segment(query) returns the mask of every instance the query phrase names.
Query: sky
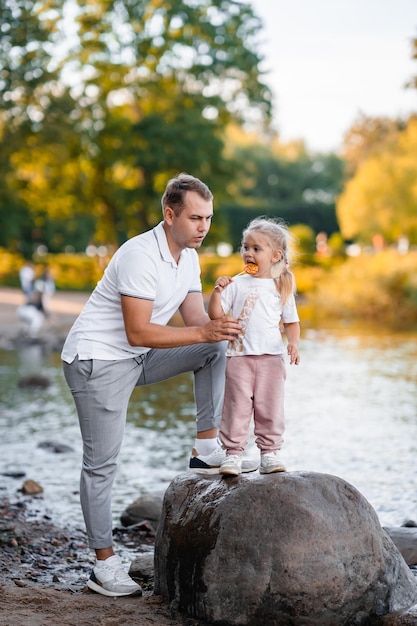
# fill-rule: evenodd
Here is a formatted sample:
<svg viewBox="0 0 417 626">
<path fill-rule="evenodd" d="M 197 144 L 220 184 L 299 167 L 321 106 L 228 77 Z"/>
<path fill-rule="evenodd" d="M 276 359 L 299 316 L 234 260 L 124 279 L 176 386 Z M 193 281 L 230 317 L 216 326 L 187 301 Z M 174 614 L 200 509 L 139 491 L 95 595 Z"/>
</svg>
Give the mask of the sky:
<svg viewBox="0 0 417 626">
<path fill-rule="evenodd" d="M 361 113 L 371 117 L 384 116 L 392 118 L 405 117 L 417 110 L 417 89 L 405 89 L 404 85 L 417 73 L 417 60 L 411 60 L 411 40 L 417 36 L 417 0 L 250 0 L 255 12 L 265 23 L 261 36 L 261 51 L 266 58 L 262 68 L 267 71 L 263 79 L 274 93 L 274 126 L 284 142 L 302 138 L 310 151 L 326 152 L 340 149 L 344 134 Z"/>
</svg>

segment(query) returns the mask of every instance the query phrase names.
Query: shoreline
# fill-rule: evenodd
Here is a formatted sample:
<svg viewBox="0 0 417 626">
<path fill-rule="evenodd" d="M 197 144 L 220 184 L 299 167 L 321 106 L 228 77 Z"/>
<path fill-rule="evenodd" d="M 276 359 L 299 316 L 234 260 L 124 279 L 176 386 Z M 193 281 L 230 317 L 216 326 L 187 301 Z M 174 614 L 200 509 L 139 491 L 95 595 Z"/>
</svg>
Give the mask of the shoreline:
<svg viewBox="0 0 417 626">
<path fill-rule="evenodd" d="M 51 298 L 48 305 L 51 314 L 50 318 L 46 320 L 44 326 L 41 330 L 40 336 L 49 329 L 52 330 L 56 327 L 61 328 L 68 329 L 81 311 L 86 301 L 88 300 L 90 293 L 79 292 L 57 291 Z M 24 330 L 24 324 L 17 317 L 16 311 L 18 306 L 24 304 L 25 300 L 24 296 L 20 289 L 16 288 L 0 287 L 0 335 L 15 336 Z"/>
<path fill-rule="evenodd" d="M 90 626 L 94 624 L 108 624 L 124 626 L 171 626 L 198 626 L 196 621 L 171 615 L 168 601 L 148 590 L 140 597 L 109 598 L 88 590 L 86 583 L 94 558 L 87 546 L 84 530 L 56 526 L 45 517 L 38 519 L 28 505 L 28 497 L 17 492 L 11 503 L 7 497 L 0 498 L 0 598 L 2 609 L 0 613 L 0 626 L 26 626 L 50 624 L 54 626 Z M 52 315 L 46 321 L 39 334 L 39 341 L 48 340 L 53 336 L 62 340 L 89 297 L 90 293 L 64 292 L 57 291 L 48 303 Z M 0 287 L 0 349 L 13 350 L 17 347 L 15 343 L 25 336 L 24 325 L 17 319 L 16 310 L 19 305 L 24 303 L 24 296 L 19 289 Z"/>
</svg>

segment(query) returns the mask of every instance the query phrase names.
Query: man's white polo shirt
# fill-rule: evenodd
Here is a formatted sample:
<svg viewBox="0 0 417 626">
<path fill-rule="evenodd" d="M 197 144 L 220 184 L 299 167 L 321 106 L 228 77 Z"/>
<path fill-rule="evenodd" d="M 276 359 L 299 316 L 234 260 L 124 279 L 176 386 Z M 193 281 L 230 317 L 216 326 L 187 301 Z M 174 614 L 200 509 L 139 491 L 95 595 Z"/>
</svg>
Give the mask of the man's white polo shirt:
<svg viewBox="0 0 417 626">
<path fill-rule="evenodd" d="M 116 251 L 103 275 L 67 336 L 61 355 L 64 361 L 71 363 L 78 354 L 80 360 L 90 359 L 115 360 L 130 358 L 147 352 L 150 348 L 130 346 L 126 337 L 121 307 L 121 295 L 125 295 L 153 301 L 153 309 L 151 321 L 157 324 L 166 325 L 190 292 L 201 292 L 200 268 L 197 251 L 188 248 L 183 250 L 178 265 L 174 260 L 169 250 L 162 221 L 158 226 L 147 232 L 132 238 L 126 242 Z"/>
</svg>

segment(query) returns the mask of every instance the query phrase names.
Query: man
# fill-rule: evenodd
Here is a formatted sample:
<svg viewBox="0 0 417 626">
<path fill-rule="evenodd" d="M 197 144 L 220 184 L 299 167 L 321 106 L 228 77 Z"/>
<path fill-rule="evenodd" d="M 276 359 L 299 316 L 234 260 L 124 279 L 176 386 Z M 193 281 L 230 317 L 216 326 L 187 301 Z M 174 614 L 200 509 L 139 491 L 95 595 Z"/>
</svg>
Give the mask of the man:
<svg viewBox="0 0 417 626">
<path fill-rule="evenodd" d="M 88 583 L 91 589 L 108 596 L 118 596 L 141 592 L 140 587 L 123 570 L 120 559 L 113 551 L 112 538 L 111 491 L 122 441 L 128 403 L 134 387 L 164 380 L 187 371 L 194 371 L 197 433 L 189 469 L 202 473 L 216 473 L 226 455 L 217 438 L 223 403 L 225 356 L 224 342 L 236 337 L 241 328 L 236 319 L 226 317 L 211 322 L 204 308 L 197 251 L 209 230 L 213 214 L 213 195 L 203 182 L 187 174 L 181 174 L 169 181 L 162 198 L 163 220 L 157 227 L 125 242 L 114 255 L 105 272 L 69 333 L 62 352 L 64 373 L 76 404 L 83 441 L 83 461 L 80 484 L 80 498 L 90 546 L 96 551 L 96 563 Z M 168 326 L 168 322 L 178 309 L 185 327 Z M 258 466 L 247 462 L 244 471 L 253 471 Z"/>
</svg>

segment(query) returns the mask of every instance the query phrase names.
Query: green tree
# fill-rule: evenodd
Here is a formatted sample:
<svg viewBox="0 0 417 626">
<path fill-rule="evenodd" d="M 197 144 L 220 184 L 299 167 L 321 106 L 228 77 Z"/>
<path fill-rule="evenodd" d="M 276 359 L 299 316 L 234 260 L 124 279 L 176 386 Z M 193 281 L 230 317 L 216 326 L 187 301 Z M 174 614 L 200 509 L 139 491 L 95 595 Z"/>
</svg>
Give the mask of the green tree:
<svg viewBox="0 0 417 626">
<path fill-rule="evenodd" d="M 271 107 L 271 93 L 262 81 L 256 41 L 261 25 L 249 4 L 225 0 L 210 2 L 148 0 L 79 2 L 75 5 L 61 0 L 1 0 L 0 25 L 2 44 L 0 55 L 0 173 L 7 184 L 0 196 L 0 219 L 9 225 L 0 236 L 0 243 L 22 247 L 22 239 L 29 242 L 27 254 L 36 243 L 45 243 L 53 251 L 69 244 L 81 251 L 89 241 L 118 244 L 127 237 L 152 225 L 160 219 L 160 196 L 168 178 L 180 171 L 189 171 L 207 181 L 218 197 L 233 173 L 223 155 L 224 126 L 232 119 L 248 124 L 268 125 Z"/>
<path fill-rule="evenodd" d="M 91 169 L 91 208 L 99 220 L 97 235 L 98 241 L 121 240 L 153 225 L 160 219 L 160 196 L 168 178 L 184 170 L 204 179 L 214 190 L 221 189 L 232 174 L 223 153 L 224 126 L 232 119 L 248 123 L 253 119 L 264 124 L 270 119 L 271 94 L 262 82 L 259 70 L 260 56 L 256 50 L 256 36 L 262 26 L 249 5 L 228 0 L 199 2 L 138 0 L 134 2 L 117 2 L 98 1 L 93 4 L 80 3 L 76 20 L 79 25 L 79 45 L 72 48 L 71 62 L 81 79 L 77 86 L 80 122 L 89 128 L 85 138 Z"/>
<path fill-rule="evenodd" d="M 0 187 L 0 245 L 12 247 L 17 247 L 23 237 L 30 240 L 31 222 L 29 208 L 20 199 L 13 188 L 15 173 L 12 157 L 17 145 L 25 145 L 25 137 L 39 116 L 40 87 L 46 80 L 51 80 L 52 76 L 48 69 L 51 58 L 45 45 L 54 27 L 54 19 L 51 15 L 48 21 L 41 21 L 35 13 L 35 0 L 21 3 L 10 0 L 1 0 L 0 21 L 1 44 L 0 49 L 0 170 L 3 183 Z"/>
<path fill-rule="evenodd" d="M 262 141 L 256 136 L 246 145 L 239 145 L 234 149 L 229 147 L 236 165 L 236 176 L 228 188 L 230 199 L 224 201 L 221 206 L 226 216 L 234 249 L 238 248 L 242 230 L 250 220 L 259 215 L 278 216 L 285 220 L 290 226 L 302 223 L 310 227 L 314 233 L 325 232 L 329 235 L 338 231 L 335 209 L 335 198 L 341 192 L 343 177 L 343 161 L 334 154 L 324 155 L 308 155 L 302 146 L 290 146 L 286 148 L 279 144 L 278 140 Z"/>
<path fill-rule="evenodd" d="M 0 49 L 0 172 L 5 183 L 0 192 L 0 245 L 19 250 L 26 256 L 31 256 L 37 243 L 47 243 L 51 251 L 58 251 L 66 244 L 81 244 L 83 232 L 91 228 L 91 217 L 80 215 L 80 138 L 74 132 L 71 117 L 74 105 L 68 90 L 60 81 L 60 66 L 54 50 L 63 42 L 62 26 L 64 11 L 64 1 L 2 0 L 0 15 L 1 44 Z"/>
<path fill-rule="evenodd" d="M 405 235 L 413 245 L 417 243 L 417 189 L 416 185 L 417 175 L 417 164 L 415 156 L 417 149 L 417 117 L 412 117 L 404 130 L 397 132 L 395 140 L 391 137 L 385 146 L 361 163 L 355 175 L 347 184 L 337 203 L 337 213 L 342 233 L 345 239 L 355 239 L 369 244 L 375 235 L 381 235 L 387 243 L 392 243 Z"/>
<path fill-rule="evenodd" d="M 363 162 L 372 156 L 377 154 L 381 149 L 385 149 L 395 140 L 399 130 L 404 129 L 406 122 L 400 119 L 395 120 L 385 117 L 371 117 L 360 114 L 345 134 L 343 143 L 342 156 L 346 164 L 346 175 L 351 178 Z"/>
</svg>

